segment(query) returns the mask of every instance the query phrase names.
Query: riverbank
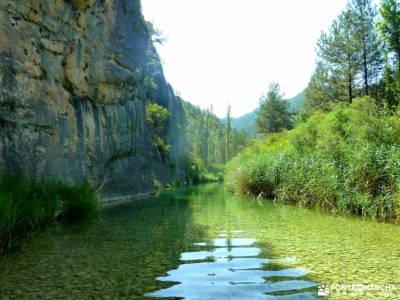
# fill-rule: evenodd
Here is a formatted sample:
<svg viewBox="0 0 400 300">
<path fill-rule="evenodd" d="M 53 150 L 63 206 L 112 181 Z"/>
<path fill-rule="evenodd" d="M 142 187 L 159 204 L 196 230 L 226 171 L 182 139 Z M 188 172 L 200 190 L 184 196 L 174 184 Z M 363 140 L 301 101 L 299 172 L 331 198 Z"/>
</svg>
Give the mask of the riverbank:
<svg viewBox="0 0 400 300">
<path fill-rule="evenodd" d="M 68 222 L 87 219 L 95 217 L 100 209 L 112 206 L 116 206 L 131 202 L 133 200 L 139 200 L 155 196 L 162 192 L 161 188 L 125 196 L 106 197 L 102 197 L 92 189 L 89 183 L 85 181 L 77 185 L 67 185 L 60 182 L 43 180 L 29 180 L 24 176 L 20 174 L 14 174 L 12 175 L 0 175 L 0 254 L 9 249 L 18 241 L 39 230 L 53 225 L 58 222 Z M 208 177 L 209 181 L 202 180 L 202 182 L 216 182 L 213 177 Z M 173 187 L 165 186 L 168 191 Z"/>
<path fill-rule="evenodd" d="M 97 212 L 98 197 L 87 181 L 77 185 L 67 185 L 57 181 L 37 180 L 30 180 L 20 174 L 6 175 L 0 175 L 0 253 L 11 248 L 16 241 L 26 236 L 30 233 L 51 225 L 57 221 L 74 221 L 94 217 Z"/>
<path fill-rule="evenodd" d="M 131 201 L 135 199 L 135 200 L 139 200 L 147 198 L 155 195 L 159 193 L 161 191 L 158 191 L 154 190 L 154 191 L 139 193 L 132 195 L 123 196 L 107 197 L 99 197 L 98 205 L 99 207 L 100 208 L 117 205 L 130 202 Z"/>
<path fill-rule="evenodd" d="M 366 97 L 354 100 L 351 105 L 341 104 L 335 105 L 329 113 L 318 112 L 301 122 L 291 131 L 270 135 L 263 141 L 255 144 L 236 157 L 227 167 L 227 187 L 240 193 L 271 198 L 278 202 L 293 204 L 304 207 L 316 207 L 331 211 L 383 219 L 400 219 L 400 111 L 393 113 L 375 103 L 373 99 Z"/>
<path fill-rule="evenodd" d="M 186 187 L 163 192 L 158 196 L 101 209 L 99 217 L 87 222 L 81 222 L 65 225 L 61 224 L 39 232 L 25 244 L 23 251 L 14 251 L 0 257 L 0 294 L 3 298 L 18 299 L 98 299 L 102 298 L 143 299 L 145 293 L 151 293 L 175 286 L 176 297 L 183 296 L 190 298 L 202 298 L 204 283 L 216 282 L 208 290 L 210 299 L 222 299 L 234 296 L 241 299 L 263 298 L 273 285 L 284 281 L 285 295 L 303 292 L 298 290 L 298 280 L 311 281 L 320 284 L 392 284 L 400 287 L 398 248 L 400 241 L 400 226 L 353 217 L 337 215 L 264 201 L 259 201 L 249 197 L 233 196 L 217 184 Z M 374 291 L 352 295 L 344 294 L 331 295 L 330 299 L 399 299 L 399 290 L 386 292 Z M 211 261 L 180 261 L 191 253 L 193 260 L 209 251 L 209 256 L 217 256 L 218 268 Z M 179 280 L 181 284 L 156 280 L 167 274 L 176 275 L 181 271 L 189 271 Z M 292 278 L 296 267 L 305 268 L 311 272 L 298 278 Z M 244 297 L 234 292 L 238 288 L 256 296 Z M 227 245 L 232 251 L 225 259 L 226 254 L 220 250 Z M 265 260 L 261 270 L 256 270 L 258 260 Z M 250 246 L 242 246 L 245 241 L 256 241 Z M 195 289 L 184 289 L 192 283 L 197 285 Z M 240 284 L 249 281 L 249 275 L 255 284 Z M 231 282 L 238 282 L 236 288 Z M 237 241 L 237 237 L 246 239 Z M 312 292 L 317 293 L 316 287 Z"/>
</svg>

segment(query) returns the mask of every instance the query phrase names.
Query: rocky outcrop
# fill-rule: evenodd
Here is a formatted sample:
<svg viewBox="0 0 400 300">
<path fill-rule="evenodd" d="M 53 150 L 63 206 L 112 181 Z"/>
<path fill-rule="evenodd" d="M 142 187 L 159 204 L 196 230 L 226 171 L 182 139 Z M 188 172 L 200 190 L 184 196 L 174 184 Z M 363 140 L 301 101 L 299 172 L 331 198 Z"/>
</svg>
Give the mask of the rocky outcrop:
<svg viewBox="0 0 400 300">
<path fill-rule="evenodd" d="M 6 172 L 19 170 L 34 178 L 45 176 L 59 179 L 68 183 L 76 183 L 86 178 L 105 195 L 130 194 L 152 190 L 154 182 L 166 183 L 180 174 L 180 161 L 184 157 L 179 137 L 181 117 L 181 109 L 170 87 L 166 82 L 146 24 L 141 13 L 140 0 L 0 0 L 0 169 Z M 154 101 L 170 110 L 171 115 L 170 130 L 171 155 L 167 161 L 163 161 L 160 154 L 154 146 L 152 134 L 145 121 L 145 101 Z"/>
</svg>

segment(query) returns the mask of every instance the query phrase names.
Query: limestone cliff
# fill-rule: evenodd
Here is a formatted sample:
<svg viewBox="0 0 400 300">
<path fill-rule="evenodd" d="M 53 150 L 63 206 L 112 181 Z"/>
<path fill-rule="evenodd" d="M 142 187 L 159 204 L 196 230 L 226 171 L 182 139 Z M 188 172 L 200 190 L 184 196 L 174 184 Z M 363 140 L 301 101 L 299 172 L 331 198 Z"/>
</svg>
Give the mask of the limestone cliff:
<svg viewBox="0 0 400 300">
<path fill-rule="evenodd" d="M 181 116 L 181 109 L 164 77 L 161 65 L 151 40 L 150 34 L 142 15 L 139 0 L 0 0 L 0 169 L 7 172 L 20 170 L 32 177 L 48 176 L 72 183 L 88 178 L 93 185 L 105 195 L 128 194 L 151 190 L 155 181 L 165 183 L 178 176 L 182 145 L 178 145 Z M 145 121 L 145 101 L 153 101 L 167 108 L 171 112 L 170 132 L 171 154 L 168 161 L 163 161 L 159 152 L 154 146 L 152 134 Z"/>
</svg>

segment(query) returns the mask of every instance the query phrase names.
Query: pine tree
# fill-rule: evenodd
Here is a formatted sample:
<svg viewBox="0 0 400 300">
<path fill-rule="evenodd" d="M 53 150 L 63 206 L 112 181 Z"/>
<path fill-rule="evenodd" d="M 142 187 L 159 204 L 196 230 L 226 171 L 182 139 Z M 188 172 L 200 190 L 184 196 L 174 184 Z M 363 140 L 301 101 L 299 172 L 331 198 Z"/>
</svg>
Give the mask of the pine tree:
<svg viewBox="0 0 400 300">
<path fill-rule="evenodd" d="M 391 67 L 387 64 L 385 68 L 382 80 L 383 97 L 385 100 L 387 104 L 390 109 L 395 109 L 400 103 L 400 81 L 396 77 L 396 72 L 393 71 Z"/>
<path fill-rule="evenodd" d="M 355 20 L 355 16 L 349 9 L 340 14 L 338 18 L 333 23 L 328 33 L 322 33 L 317 45 L 319 58 L 329 70 L 332 77 L 344 82 L 347 90 L 347 100 L 351 103 L 355 95 L 357 74 L 358 74 L 361 68 L 360 58 L 362 57 L 361 45 L 358 39 L 355 38 L 357 31 L 354 25 Z"/>
<path fill-rule="evenodd" d="M 382 0 L 382 5 L 380 9 L 381 19 L 378 24 L 378 28 L 380 32 L 382 38 L 386 43 L 389 51 L 394 53 L 395 55 L 398 76 L 400 77 L 400 3 L 396 0 Z"/>
<path fill-rule="evenodd" d="M 305 91 L 305 110 L 310 113 L 318 110 L 327 111 L 330 109 L 330 104 L 333 102 L 341 101 L 341 100 L 345 101 L 347 97 L 346 90 L 345 82 L 339 78 L 332 75 L 328 68 L 322 61 L 317 62 L 317 66 Z"/>
<path fill-rule="evenodd" d="M 361 75 L 363 83 L 363 94 L 369 96 L 370 94 L 370 89 L 372 84 L 377 84 L 372 80 L 376 78 L 374 75 L 380 72 L 383 64 L 382 49 L 382 45 L 377 36 L 376 27 L 375 29 L 377 15 L 377 11 L 372 5 L 371 0 L 352 0 L 349 2 L 348 9 L 352 15 L 354 31 L 354 38 L 357 42 L 355 43 L 360 46 L 361 56 Z"/>
<path fill-rule="evenodd" d="M 289 110 L 288 102 L 284 100 L 280 90 L 280 86 L 276 82 L 269 85 L 269 89 L 266 96 L 262 97 L 260 101 L 260 106 L 257 113 L 256 124 L 258 131 L 265 134 L 279 132 L 285 129 L 291 128 L 292 124 L 292 114 Z"/>
<path fill-rule="evenodd" d="M 231 114 L 231 108 L 230 104 L 228 105 L 227 114 L 225 128 L 225 161 L 229 161 L 231 157 L 230 155 L 231 139 L 231 125 L 232 121 Z"/>
</svg>

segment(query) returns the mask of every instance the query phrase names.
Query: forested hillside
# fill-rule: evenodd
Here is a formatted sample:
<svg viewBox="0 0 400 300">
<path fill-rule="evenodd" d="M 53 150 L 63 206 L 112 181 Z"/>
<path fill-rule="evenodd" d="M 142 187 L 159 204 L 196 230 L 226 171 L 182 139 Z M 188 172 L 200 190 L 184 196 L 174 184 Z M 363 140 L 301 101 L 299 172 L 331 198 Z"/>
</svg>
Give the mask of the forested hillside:
<svg viewBox="0 0 400 300">
<path fill-rule="evenodd" d="M 255 124 L 256 115 L 256 111 L 252 111 L 252 112 L 246 114 L 240 117 L 234 118 L 232 120 L 232 125 L 235 129 L 239 130 L 243 130 L 251 132 L 255 130 L 254 124 Z"/>
<path fill-rule="evenodd" d="M 290 104 L 289 105 L 292 110 L 297 111 L 301 110 L 303 107 L 305 99 L 305 91 L 303 91 L 301 92 L 292 98 L 291 98 L 288 100 Z"/>
<path fill-rule="evenodd" d="M 239 131 L 242 131 L 253 137 L 257 137 L 256 121 L 257 115 L 257 110 L 255 110 L 242 116 L 237 118 L 232 118 L 232 127 Z M 290 110 L 297 112 L 301 111 L 303 107 L 305 98 L 305 92 L 303 91 L 294 97 L 286 100 L 288 102 Z M 225 123 L 225 118 L 221 120 Z"/>
<path fill-rule="evenodd" d="M 223 168 L 225 163 L 231 159 L 247 145 L 249 141 L 248 135 L 233 128 L 230 119 L 224 123 L 213 113 L 212 108 L 203 110 L 195 106 L 184 100 L 180 99 L 185 115 L 185 127 L 186 149 L 190 164 L 190 176 L 194 182 L 216 180 L 222 180 L 223 176 Z"/>
</svg>

